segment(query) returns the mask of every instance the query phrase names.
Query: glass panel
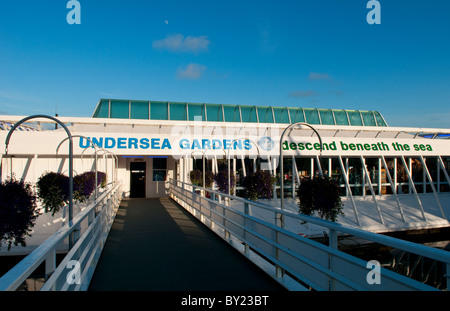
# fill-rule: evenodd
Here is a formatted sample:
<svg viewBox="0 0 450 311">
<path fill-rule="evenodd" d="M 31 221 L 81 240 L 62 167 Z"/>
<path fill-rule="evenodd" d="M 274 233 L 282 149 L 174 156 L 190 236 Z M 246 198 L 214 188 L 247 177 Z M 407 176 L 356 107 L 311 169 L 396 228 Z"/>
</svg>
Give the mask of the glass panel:
<svg viewBox="0 0 450 311">
<path fill-rule="evenodd" d="M 385 126 L 383 127 L 387 126 L 387 125 L 383 119 L 383 118 L 379 112 L 374 112 L 378 126 Z"/>
<path fill-rule="evenodd" d="M 131 104 L 131 109 L 130 118 L 133 119 L 149 119 L 149 105 L 148 101 L 132 101 Z"/>
<path fill-rule="evenodd" d="M 189 120 L 191 121 L 200 120 L 205 121 L 204 105 L 202 104 L 195 104 L 190 103 L 188 106 Z M 196 116 L 197 118 L 197 119 L 195 118 Z"/>
<path fill-rule="evenodd" d="M 168 103 L 166 102 L 151 102 L 150 111 L 150 116 L 151 120 L 168 120 Z"/>
<path fill-rule="evenodd" d="M 276 107 L 273 108 L 276 124 L 277 123 L 289 123 L 289 117 L 288 112 L 286 108 Z"/>
<path fill-rule="evenodd" d="M 336 125 L 349 125 L 349 124 L 346 112 L 345 110 L 333 110 L 336 122 Z"/>
<path fill-rule="evenodd" d="M 225 106 L 224 104 L 223 109 L 224 107 L 224 113 L 225 121 L 228 122 L 241 122 L 240 117 L 239 111 L 239 107 L 237 106 Z"/>
<path fill-rule="evenodd" d="M 274 123 L 272 111 L 272 108 L 270 107 L 264 107 L 258 106 L 257 108 L 259 120 L 260 123 Z"/>
<path fill-rule="evenodd" d="M 305 108 L 304 110 L 306 118 L 306 122 L 312 124 L 320 124 L 319 116 L 318 113 L 317 109 Z"/>
<path fill-rule="evenodd" d="M 111 118 L 123 118 L 128 119 L 129 117 L 129 101 L 125 100 L 111 100 Z"/>
<path fill-rule="evenodd" d="M 256 110 L 255 106 L 241 106 L 242 122 L 257 122 Z"/>
<path fill-rule="evenodd" d="M 109 100 L 101 100 L 93 116 L 95 118 L 108 118 L 109 116 Z"/>
<path fill-rule="evenodd" d="M 216 122 L 219 121 L 223 121 L 223 116 L 222 109 L 221 105 L 206 104 L 207 120 L 208 121 Z"/>
<path fill-rule="evenodd" d="M 350 124 L 353 126 L 362 126 L 362 120 L 359 111 L 348 111 L 347 110 L 350 121 Z"/>
<path fill-rule="evenodd" d="M 159 158 L 153 158 L 153 169 L 167 169 L 167 158 L 162 158 L 163 157 Z"/>
<path fill-rule="evenodd" d="M 187 120 L 186 107 L 186 103 L 169 103 L 170 111 L 170 120 L 178 120 L 185 121 Z"/>
<path fill-rule="evenodd" d="M 332 111 L 329 109 L 319 109 L 319 111 L 321 119 L 322 124 L 327 125 L 335 125 L 335 123 L 333 117 Z"/>
<path fill-rule="evenodd" d="M 363 116 L 364 125 L 367 126 L 376 126 L 375 119 L 373 113 L 371 111 L 367 111 L 365 112 L 361 112 L 362 118 Z"/>
<path fill-rule="evenodd" d="M 291 118 L 291 122 L 294 123 L 301 122 L 305 122 L 303 111 L 303 109 L 299 108 L 290 108 L 289 110 Z"/>
<path fill-rule="evenodd" d="M 153 158 L 153 181 L 165 181 L 167 170 L 166 172 L 167 166 L 167 158 Z"/>
</svg>

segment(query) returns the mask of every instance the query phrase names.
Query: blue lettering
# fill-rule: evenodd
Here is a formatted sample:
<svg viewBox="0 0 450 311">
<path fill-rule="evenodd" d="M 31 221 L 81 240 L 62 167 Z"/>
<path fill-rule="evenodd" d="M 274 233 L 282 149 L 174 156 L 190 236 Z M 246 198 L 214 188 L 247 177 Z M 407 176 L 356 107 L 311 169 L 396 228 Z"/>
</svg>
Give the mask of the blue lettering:
<svg viewBox="0 0 450 311">
<path fill-rule="evenodd" d="M 238 141 L 234 141 L 233 145 L 233 149 L 237 149 L 237 146 L 241 151 L 242 149 L 242 140 L 236 140 Z"/>
<path fill-rule="evenodd" d="M 185 149 L 189 149 L 189 141 L 186 139 L 182 139 L 179 144 L 180 146 L 180 148 Z"/>
<path fill-rule="evenodd" d="M 230 140 L 224 139 L 223 141 L 224 149 L 229 149 L 231 142 Z"/>
<path fill-rule="evenodd" d="M 250 150 L 252 148 L 250 140 L 246 139 L 244 142 L 244 149 L 246 150 Z"/>
<path fill-rule="evenodd" d="M 80 137 L 79 142 L 79 147 L 82 148 L 88 148 L 90 144 L 88 140 L 86 139 L 86 144 L 83 144 L 83 142 L 85 139 L 82 137 Z"/>
<path fill-rule="evenodd" d="M 213 148 L 214 150 L 219 149 L 223 148 L 222 147 L 222 143 L 221 141 L 217 139 L 213 139 L 212 142 Z"/>
<path fill-rule="evenodd" d="M 122 137 L 121 137 L 117 139 L 117 148 L 121 149 L 125 149 L 126 147 L 126 138 Z"/>
<path fill-rule="evenodd" d="M 136 138 L 129 138 L 128 143 L 128 149 L 130 149 L 135 148 L 133 149 L 138 149 L 138 139 Z"/>
<path fill-rule="evenodd" d="M 190 149 L 201 149 L 200 143 L 199 143 L 198 139 L 194 139 L 192 144 L 192 148 Z"/>
<path fill-rule="evenodd" d="M 165 149 L 166 148 L 171 149 L 171 146 L 169 141 L 166 137 L 166 139 L 164 139 L 162 144 L 161 149 Z"/>
<path fill-rule="evenodd" d="M 202 149 L 209 149 L 210 147 L 210 140 L 206 139 L 203 139 L 202 142 Z"/>
<path fill-rule="evenodd" d="M 92 137 L 91 139 L 92 143 L 96 145 L 101 148 L 103 147 L 103 137 L 97 139 L 96 137 Z"/>
<path fill-rule="evenodd" d="M 116 144 L 116 143 L 115 139 L 110 137 L 106 137 L 105 140 L 105 148 L 114 148 Z"/>
<path fill-rule="evenodd" d="M 151 148 L 154 149 L 160 149 L 159 142 L 160 144 L 160 139 L 158 138 L 154 138 L 152 139 L 151 140 Z"/>
<path fill-rule="evenodd" d="M 148 138 L 142 138 L 140 141 L 140 148 L 144 149 L 148 149 L 150 147 L 149 140 Z"/>
</svg>

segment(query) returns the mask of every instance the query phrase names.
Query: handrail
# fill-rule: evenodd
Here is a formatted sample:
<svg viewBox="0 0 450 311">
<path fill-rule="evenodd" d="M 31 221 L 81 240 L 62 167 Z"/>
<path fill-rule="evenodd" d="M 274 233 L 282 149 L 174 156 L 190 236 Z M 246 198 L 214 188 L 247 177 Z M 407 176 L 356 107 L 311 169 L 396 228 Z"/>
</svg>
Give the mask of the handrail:
<svg viewBox="0 0 450 311">
<path fill-rule="evenodd" d="M 189 184 L 184 182 L 172 180 L 168 183 L 179 188 L 178 183 L 185 190 L 189 191 L 197 198 L 201 196 L 202 208 L 212 204 L 217 207 L 228 209 L 241 216 L 262 224 L 266 227 L 281 233 L 286 234 L 287 230 L 261 220 L 255 220 L 255 217 L 249 216 L 247 212 L 241 212 L 233 208 L 233 205 L 227 206 L 222 204 L 214 199 L 207 198 L 195 193 L 195 190 L 202 190 L 201 193 L 209 192 L 211 195 L 227 198 L 239 202 L 244 203 L 245 211 L 248 211 L 251 206 L 263 209 L 277 214 L 282 213 L 285 217 L 289 217 L 327 228 L 330 230 L 329 238 L 330 236 L 329 246 L 334 249 L 327 251 L 331 254 L 342 257 L 333 252 L 337 251 L 337 238 L 338 232 L 358 237 L 362 239 L 374 242 L 438 261 L 444 263 L 444 274 L 447 270 L 445 277 L 447 281 L 447 287 L 450 282 L 450 253 L 446 251 L 387 236 L 382 235 L 367 231 L 320 219 L 316 217 L 293 213 L 285 210 L 281 211 L 275 207 L 233 196 L 220 192 Z M 291 232 L 290 235 L 294 238 L 299 239 L 296 234 Z M 240 228 L 246 232 L 250 232 L 248 228 Z M 193 197 L 191 197 L 192 202 L 199 202 Z M 226 222 L 233 222 L 227 217 Z M 306 240 L 313 242 L 309 239 L 304 239 L 302 243 Z M 210 212 L 215 213 L 212 207 Z M 321 244 L 320 248 L 327 247 Z M 221 224 L 214 223 L 220 227 Z M 201 217 L 206 217 L 203 213 Z M 389 273 L 395 273 L 389 270 Z M 239 226 L 236 222 L 234 225 Z"/>
<path fill-rule="evenodd" d="M 36 269 L 40 264 L 47 260 L 55 266 L 48 268 L 51 270 L 46 272 L 46 277 L 50 277 L 57 268 L 54 263 L 57 247 L 71 234 L 80 230 L 81 224 L 84 220 L 88 219 L 89 225 L 84 234 L 89 232 L 92 225 L 99 221 L 100 218 L 107 220 L 103 214 L 105 211 L 104 207 L 97 216 L 95 215 L 97 206 L 101 206 L 112 207 L 111 200 L 119 193 L 120 183 L 112 186 L 108 190 L 103 192 L 100 196 L 74 217 L 71 223 L 67 223 L 39 246 L 21 261 L 4 275 L 0 279 L 0 291 L 5 291 L 16 290 Z M 69 253 L 79 250 L 76 240 L 73 246 Z M 78 241 L 84 239 L 84 235 L 79 237 Z M 114 217 L 115 213 L 110 216 Z M 114 205 L 118 205 L 116 201 Z M 109 233 L 109 228 L 106 229 Z"/>
</svg>

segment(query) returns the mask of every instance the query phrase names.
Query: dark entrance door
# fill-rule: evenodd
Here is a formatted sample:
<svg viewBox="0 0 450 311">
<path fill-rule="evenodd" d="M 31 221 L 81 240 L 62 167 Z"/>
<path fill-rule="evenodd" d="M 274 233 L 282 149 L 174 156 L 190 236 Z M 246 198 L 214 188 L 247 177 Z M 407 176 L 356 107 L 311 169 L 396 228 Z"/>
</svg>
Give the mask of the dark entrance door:
<svg viewBox="0 0 450 311">
<path fill-rule="evenodd" d="M 130 165 L 130 198 L 145 198 L 146 192 L 146 162 L 131 162 Z"/>
</svg>

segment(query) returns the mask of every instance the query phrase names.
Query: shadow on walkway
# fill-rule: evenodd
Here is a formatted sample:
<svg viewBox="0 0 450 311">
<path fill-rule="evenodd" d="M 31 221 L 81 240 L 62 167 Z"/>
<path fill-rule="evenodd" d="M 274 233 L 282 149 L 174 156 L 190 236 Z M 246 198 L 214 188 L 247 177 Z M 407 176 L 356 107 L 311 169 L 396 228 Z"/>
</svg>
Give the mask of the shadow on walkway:
<svg viewBox="0 0 450 311">
<path fill-rule="evenodd" d="M 285 290 L 285 289 L 201 223 L 170 198 L 160 198 L 156 199 L 124 199 L 117 214 L 90 285 L 89 290 L 144 290 L 167 291 L 238 291 L 247 290 L 262 291 Z"/>
</svg>

